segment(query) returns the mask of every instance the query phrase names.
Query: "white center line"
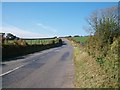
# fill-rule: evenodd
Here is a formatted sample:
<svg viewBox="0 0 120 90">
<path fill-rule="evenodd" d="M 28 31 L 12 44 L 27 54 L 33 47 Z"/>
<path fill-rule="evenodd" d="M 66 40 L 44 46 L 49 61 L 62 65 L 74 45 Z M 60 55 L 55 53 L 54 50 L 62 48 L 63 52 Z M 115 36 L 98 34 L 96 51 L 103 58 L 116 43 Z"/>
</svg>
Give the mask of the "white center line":
<svg viewBox="0 0 120 90">
<path fill-rule="evenodd" d="M 21 66 L 15 68 L 4 73 L 0 74 L 0 77 L 8 74 L 24 66 L 25 65 L 21 65 Z"/>
</svg>

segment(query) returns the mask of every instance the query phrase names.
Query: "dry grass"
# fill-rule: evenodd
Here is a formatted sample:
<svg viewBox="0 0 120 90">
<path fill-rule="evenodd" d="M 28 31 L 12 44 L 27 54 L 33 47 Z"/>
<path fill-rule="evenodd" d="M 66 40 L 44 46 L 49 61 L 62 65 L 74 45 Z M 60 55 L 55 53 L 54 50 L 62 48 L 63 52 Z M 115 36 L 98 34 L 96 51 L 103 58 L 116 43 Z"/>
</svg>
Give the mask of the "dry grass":
<svg viewBox="0 0 120 90">
<path fill-rule="evenodd" d="M 74 61 L 75 71 L 75 75 L 74 86 L 78 88 L 112 88 L 110 87 L 114 88 L 115 84 L 114 86 L 114 81 L 113 83 L 109 83 L 109 79 L 104 71 L 96 61 L 96 60 L 92 58 L 92 57 L 87 54 L 89 53 L 84 52 L 83 48 L 81 48 L 77 45 L 73 43 L 74 49 Z"/>
</svg>

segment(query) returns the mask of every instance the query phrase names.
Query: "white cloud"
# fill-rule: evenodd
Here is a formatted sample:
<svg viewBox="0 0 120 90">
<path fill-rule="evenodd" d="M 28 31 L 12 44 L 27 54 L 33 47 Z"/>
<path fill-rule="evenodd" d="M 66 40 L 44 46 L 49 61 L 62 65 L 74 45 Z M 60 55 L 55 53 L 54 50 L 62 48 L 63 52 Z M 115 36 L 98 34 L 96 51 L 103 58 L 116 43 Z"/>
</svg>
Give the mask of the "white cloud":
<svg viewBox="0 0 120 90">
<path fill-rule="evenodd" d="M 19 37 L 24 38 L 42 38 L 49 37 L 49 35 L 46 35 L 33 32 L 21 29 L 17 27 L 9 25 L 10 26 L 6 26 L 0 27 L 0 31 L 4 32 L 5 33 L 11 33 Z"/>
<path fill-rule="evenodd" d="M 39 26 L 45 30 L 46 30 L 52 33 L 56 33 L 57 31 L 57 30 L 45 25 L 41 24 L 42 23 L 37 23 L 37 26 Z"/>
</svg>

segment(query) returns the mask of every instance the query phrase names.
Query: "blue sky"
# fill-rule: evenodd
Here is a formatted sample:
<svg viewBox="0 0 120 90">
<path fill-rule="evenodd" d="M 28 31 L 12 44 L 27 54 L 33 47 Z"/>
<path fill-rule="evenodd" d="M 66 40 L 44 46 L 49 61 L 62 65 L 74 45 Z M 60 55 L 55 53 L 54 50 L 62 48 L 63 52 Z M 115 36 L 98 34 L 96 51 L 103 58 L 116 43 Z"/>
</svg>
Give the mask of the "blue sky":
<svg viewBox="0 0 120 90">
<path fill-rule="evenodd" d="M 118 3 L 112 2 L 5 2 L 3 3 L 2 4 L 2 18 L 3 32 L 9 32 L 14 34 L 20 37 L 42 37 L 47 37 L 73 35 L 88 35 L 88 34 L 84 29 L 85 25 L 86 27 L 87 25 L 85 18 L 89 16 L 91 12 L 97 9 L 105 8 L 114 5 Z"/>
</svg>

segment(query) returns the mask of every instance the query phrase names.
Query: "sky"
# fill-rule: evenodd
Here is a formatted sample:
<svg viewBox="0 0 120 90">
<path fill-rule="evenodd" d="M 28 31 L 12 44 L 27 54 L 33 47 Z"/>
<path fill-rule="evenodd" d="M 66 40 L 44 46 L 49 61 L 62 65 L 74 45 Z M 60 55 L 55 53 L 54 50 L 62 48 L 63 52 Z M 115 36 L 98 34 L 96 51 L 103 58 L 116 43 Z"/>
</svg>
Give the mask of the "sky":
<svg viewBox="0 0 120 90">
<path fill-rule="evenodd" d="M 67 36 L 72 35 L 70 36 L 78 35 L 82 36 L 89 35 L 89 33 L 85 30 L 84 26 L 85 27 L 88 25 L 85 19 L 86 18 L 95 10 L 98 9 L 109 7 L 117 4 L 117 2 L 3 2 L 2 5 L 2 26 L 0 26 L 0 31 L 2 28 L 2 32 L 15 34 L 17 36 L 24 38 L 48 37 L 61 36 Z"/>
</svg>

